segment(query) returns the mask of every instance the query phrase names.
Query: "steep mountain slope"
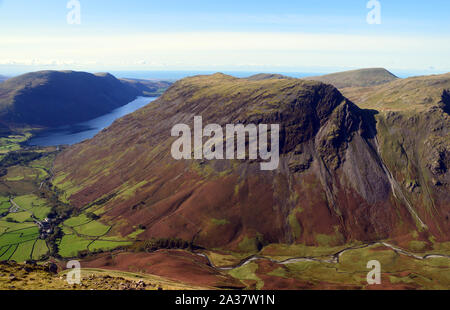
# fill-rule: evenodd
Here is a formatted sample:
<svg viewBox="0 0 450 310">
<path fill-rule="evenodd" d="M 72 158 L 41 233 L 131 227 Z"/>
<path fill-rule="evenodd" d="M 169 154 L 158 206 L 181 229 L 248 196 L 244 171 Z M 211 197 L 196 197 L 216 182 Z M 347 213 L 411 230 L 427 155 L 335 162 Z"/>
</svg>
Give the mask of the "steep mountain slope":
<svg viewBox="0 0 450 310">
<path fill-rule="evenodd" d="M 35 125 L 47 127 L 66 125 L 94 118 L 109 112 L 133 100 L 138 96 L 142 95 L 142 91 L 126 82 L 122 82 L 110 74 L 104 73 L 95 75 L 83 72 L 65 71 L 40 71 L 19 76 L 8 80 L 0 84 L 0 120 L 5 123 L 16 125 Z"/>
<path fill-rule="evenodd" d="M 0 76 L 0 83 L 8 79 L 8 77 L 1 75 Z"/>
<path fill-rule="evenodd" d="M 307 77 L 303 79 L 309 80 L 322 81 L 320 82 L 331 84 L 338 88 L 353 87 L 363 87 L 379 85 L 391 82 L 398 79 L 395 75 L 383 68 L 370 68 L 364 69 L 354 70 L 313 77 Z"/>
<path fill-rule="evenodd" d="M 56 159 L 54 184 L 66 193 L 72 204 L 80 208 L 94 204 L 102 206 L 100 214 L 103 221 L 115 224 L 115 229 L 125 236 L 141 228 L 139 238 L 178 237 L 208 248 L 223 248 L 245 252 L 254 251 L 270 243 L 300 243 L 308 245 L 333 246 L 360 240 L 367 241 L 391 238 L 420 239 L 424 242 L 449 240 L 448 210 L 448 198 L 430 214 L 422 202 L 412 203 L 405 197 L 377 151 L 376 127 L 372 112 L 359 109 L 332 86 L 317 82 L 294 79 L 267 79 L 252 81 L 216 74 L 211 76 L 198 76 L 178 81 L 161 97 L 150 105 L 117 121 L 94 138 L 66 150 Z M 170 150 L 172 142 L 171 129 L 175 124 L 184 123 L 192 127 L 194 115 L 202 115 L 204 124 L 280 124 L 280 165 L 276 171 L 261 171 L 259 161 L 217 160 L 212 161 L 198 160 L 177 161 L 171 158 Z"/>
<path fill-rule="evenodd" d="M 407 200 L 414 206 L 421 206 L 418 213 L 422 219 L 439 217 L 445 220 L 440 225 L 435 221 L 430 220 L 427 225 L 429 230 L 435 233 L 447 231 L 449 226 L 450 207 L 450 119 L 449 114 L 450 100 L 449 96 L 450 84 L 450 74 L 409 78 L 374 87 L 343 89 L 344 94 L 350 98 L 361 107 L 376 110 L 376 115 L 379 146 L 382 157 L 388 167 L 392 172 Z"/>
</svg>

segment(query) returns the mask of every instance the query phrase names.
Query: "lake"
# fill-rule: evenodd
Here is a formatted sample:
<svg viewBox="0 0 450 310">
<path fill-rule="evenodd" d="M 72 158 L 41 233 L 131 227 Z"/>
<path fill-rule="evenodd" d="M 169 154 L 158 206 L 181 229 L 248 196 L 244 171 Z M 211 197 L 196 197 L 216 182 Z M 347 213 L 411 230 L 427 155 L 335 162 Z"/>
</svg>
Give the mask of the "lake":
<svg viewBox="0 0 450 310">
<path fill-rule="evenodd" d="M 116 109 L 109 113 L 94 119 L 84 122 L 72 125 L 49 129 L 37 132 L 31 139 L 27 141 L 27 144 L 31 146 L 47 146 L 70 145 L 78 143 L 95 136 L 99 132 L 113 123 L 117 119 L 133 112 L 143 107 L 158 98 L 154 97 L 138 97 L 138 98 L 124 106 Z"/>
</svg>

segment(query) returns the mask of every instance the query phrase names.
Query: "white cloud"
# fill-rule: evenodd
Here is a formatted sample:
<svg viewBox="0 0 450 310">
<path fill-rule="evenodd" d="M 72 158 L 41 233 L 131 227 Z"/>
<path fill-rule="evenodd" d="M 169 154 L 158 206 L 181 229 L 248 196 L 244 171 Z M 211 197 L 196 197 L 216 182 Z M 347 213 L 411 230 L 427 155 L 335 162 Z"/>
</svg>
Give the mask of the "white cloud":
<svg viewBox="0 0 450 310">
<path fill-rule="evenodd" d="M 446 37 L 422 37 L 376 36 L 330 34 L 286 33 L 240 33 L 221 32 L 207 33 L 153 33 L 137 35 L 97 36 L 16 36 L 3 35 L 0 44 L 0 64 L 26 63 L 32 65 L 72 65 L 88 66 L 92 65 L 116 67 L 139 67 L 148 68 L 160 67 L 176 69 L 180 67 L 236 67 L 240 64 L 247 67 L 276 66 L 325 66 L 360 67 L 377 66 L 394 67 L 402 69 L 435 67 L 442 70 L 450 70 L 450 40 Z"/>
</svg>

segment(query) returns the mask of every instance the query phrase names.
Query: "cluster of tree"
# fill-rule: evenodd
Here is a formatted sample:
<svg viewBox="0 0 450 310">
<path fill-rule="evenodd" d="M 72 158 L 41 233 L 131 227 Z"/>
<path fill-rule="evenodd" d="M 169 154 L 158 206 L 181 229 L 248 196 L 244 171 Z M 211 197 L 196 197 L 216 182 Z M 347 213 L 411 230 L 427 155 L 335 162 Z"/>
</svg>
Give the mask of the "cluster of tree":
<svg viewBox="0 0 450 310">
<path fill-rule="evenodd" d="M 142 241 L 137 241 L 132 245 L 130 247 L 131 250 L 135 252 L 152 252 L 156 251 L 160 249 L 181 249 L 192 250 L 198 248 L 192 242 L 180 239 L 181 238 L 160 238 L 158 239 L 154 239 Z"/>
<path fill-rule="evenodd" d="M 96 220 L 101 219 L 99 218 L 101 217 L 96 214 L 92 212 L 86 212 L 85 215 L 86 213 L 86 217 L 92 220 Z"/>
<path fill-rule="evenodd" d="M 47 217 L 51 219 L 64 220 L 68 218 L 72 215 L 73 211 L 73 208 L 64 204 L 55 204 Z"/>
<path fill-rule="evenodd" d="M 50 256 L 56 257 L 60 257 L 58 253 L 58 243 L 57 241 L 61 239 L 63 237 L 63 233 L 60 227 L 56 226 L 52 229 L 52 231 L 46 238 L 47 244 L 49 248 L 50 252 Z"/>
<path fill-rule="evenodd" d="M 78 210 L 74 208 L 69 205 L 64 203 L 59 200 L 58 194 L 50 190 L 45 190 L 41 192 L 41 197 L 43 196 L 51 202 L 52 206 L 51 210 L 47 216 L 50 220 L 50 228 L 51 232 L 45 235 L 45 239 L 48 247 L 50 251 L 49 255 L 57 258 L 60 257 L 58 253 L 59 249 L 58 244 L 64 235 L 63 230 L 58 226 L 73 215 L 77 213 Z"/>
<path fill-rule="evenodd" d="M 100 206 L 106 203 L 117 195 L 116 193 L 113 193 L 109 195 L 96 201 L 92 203 L 92 206 L 96 205 Z"/>
<path fill-rule="evenodd" d="M 117 193 L 112 193 L 91 203 L 83 207 L 82 210 L 86 210 L 94 206 L 99 206 L 103 205 L 109 201 L 113 198 L 117 196 Z M 57 190 L 56 187 L 55 190 Z"/>
<path fill-rule="evenodd" d="M 66 193 L 50 183 L 47 188 L 40 193 L 41 197 L 44 197 L 52 203 L 53 207 L 47 217 L 51 220 L 52 233 L 46 236 L 46 240 L 50 251 L 49 255 L 55 257 L 59 258 L 58 249 L 58 241 L 62 238 L 64 234 L 60 227 L 58 227 L 60 223 L 73 216 L 77 216 L 82 213 L 82 209 L 72 207 L 68 204 L 62 202 L 59 197 Z M 101 249 L 94 252 L 87 250 L 79 251 L 77 255 L 78 258 L 83 258 L 104 252 Z M 100 205 L 108 201 L 117 194 L 112 194 L 89 205 L 89 207 L 95 205 Z M 85 214 L 89 219 L 97 220 L 101 217 L 92 212 L 86 212 Z M 119 250 L 126 248 L 118 248 Z"/>
<path fill-rule="evenodd" d="M 77 256 L 77 258 L 82 259 L 88 257 L 89 257 L 95 254 L 102 253 L 103 251 L 104 250 L 99 250 L 94 253 L 95 252 L 91 252 L 88 250 L 80 250 L 82 251 L 78 251 Z"/>
<path fill-rule="evenodd" d="M 113 256 L 113 253 L 103 249 L 98 249 L 94 251 L 92 251 L 85 249 L 87 250 L 84 250 L 78 251 L 77 256 L 77 258 L 81 259 L 86 258 L 97 255 L 98 254 L 105 253 L 109 253 L 109 255 Z M 124 251 L 128 249 L 124 246 L 120 246 L 122 247 L 115 248 L 115 251 Z"/>
<path fill-rule="evenodd" d="M 44 153 L 32 152 L 23 151 L 20 151 L 16 152 L 9 152 L 0 162 L 0 167 L 8 167 L 18 165 L 25 165 L 29 162 L 40 158 L 44 155 L 46 155 Z"/>
</svg>

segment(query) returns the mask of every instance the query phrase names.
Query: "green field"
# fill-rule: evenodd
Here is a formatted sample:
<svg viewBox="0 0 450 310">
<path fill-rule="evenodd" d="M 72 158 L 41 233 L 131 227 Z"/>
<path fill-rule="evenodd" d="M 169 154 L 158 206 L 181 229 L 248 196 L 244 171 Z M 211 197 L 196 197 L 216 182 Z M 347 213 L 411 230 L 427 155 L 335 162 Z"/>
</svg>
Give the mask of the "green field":
<svg viewBox="0 0 450 310">
<path fill-rule="evenodd" d="M 124 241 L 119 241 L 122 240 L 118 237 L 111 237 L 99 240 L 95 240 L 95 238 L 91 238 L 91 239 L 78 236 L 75 234 L 66 234 L 62 239 L 59 248 L 59 254 L 63 257 L 73 257 L 77 256 L 78 252 L 87 250 L 93 252 L 101 250 L 111 250 L 120 246 L 124 246 L 132 244 L 132 242 Z"/>
<path fill-rule="evenodd" d="M 88 249 L 91 251 L 105 250 L 103 251 L 110 250 L 116 248 L 120 246 L 125 246 L 130 245 L 133 243 L 131 242 L 121 241 L 117 241 L 121 239 L 116 237 L 117 238 L 109 238 L 105 240 L 104 239 L 95 241 L 91 244 L 89 245 Z"/>
<path fill-rule="evenodd" d="M 39 229 L 33 218 L 43 221 L 51 211 L 54 204 L 44 198 L 49 196 L 39 193 L 41 183 L 44 179 L 48 178 L 55 154 L 49 153 L 49 155 L 27 161 L 26 156 L 16 159 L 10 156 L 3 163 L 6 173 L 0 179 L 0 230 L 0 260 L 10 260 L 23 261 L 29 259 L 39 259 L 49 253 L 49 249 L 45 240 L 39 239 Z M 107 236 L 112 228 L 83 214 L 68 219 L 61 227 L 63 234 L 62 239 L 56 241 L 61 255 L 65 257 L 76 256 L 79 251 L 97 251 L 101 249 L 112 249 L 131 242 L 121 242 L 121 237 Z M 9 152 L 22 150 L 20 143 L 29 138 L 29 134 L 18 135 L 0 138 L 0 157 L 6 158 Z M 51 148 L 33 150 L 38 153 L 55 151 Z M 63 202 L 67 202 L 62 195 L 58 196 Z M 10 197 L 14 203 L 10 203 Z M 101 206 L 95 208 L 101 209 Z"/>
<path fill-rule="evenodd" d="M 19 211 L 14 213 L 9 213 L 6 217 L 5 215 L 5 220 L 16 223 L 33 222 L 32 216 L 42 220 L 47 216 L 51 209 L 48 205 L 47 201 L 38 197 L 34 195 L 25 195 L 17 197 L 12 200 L 20 207 Z M 11 203 L 5 200 L 3 196 L 1 201 L 0 199 L 0 211 L 7 212 Z M 0 224 L 0 232 L 2 232 L 1 227 L 4 226 Z"/>
<path fill-rule="evenodd" d="M 26 133 L 19 135 L 11 135 L 7 137 L 4 137 L 0 138 L 0 154 L 4 154 L 12 151 L 16 151 L 21 149 L 20 143 L 24 142 L 30 138 L 31 134 L 27 132 Z"/>
<path fill-rule="evenodd" d="M 47 175 L 46 171 L 40 168 L 34 168 L 23 166 L 15 166 L 8 168 L 8 172 L 4 179 L 7 181 L 32 181 L 36 180 L 38 181 L 44 179 Z"/>
<path fill-rule="evenodd" d="M 6 216 L 7 221 L 8 219 L 14 221 L 14 222 L 23 223 L 27 221 L 28 222 L 32 222 L 31 215 L 31 213 L 27 211 L 23 211 L 21 212 L 13 213 L 9 213 L 7 217 Z"/>
<path fill-rule="evenodd" d="M 0 261 L 2 261 L 9 260 L 14 253 L 18 246 L 19 245 L 9 245 L 11 246 L 7 246 L 0 248 Z"/>
<path fill-rule="evenodd" d="M 29 195 L 25 195 L 14 198 L 14 202 L 20 206 L 21 208 L 25 209 L 34 214 L 35 217 L 42 220 L 46 217 L 51 210 L 50 206 L 46 200 L 38 197 L 35 195 L 31 194 Z"/>
<path fill-rule="evenodd" d="M 74 228 L 75 230 L 78 234 L 87 236 L 92 237 L 98 237 L 103 236 L 109 231 L 111 227 L 103 224 L 97 221 L 92 221 L 88 223 Z"/>
<path fill-rule="evenodd" d="M 79 251 L 87 250 L 88 246 L 93 240 L 85 239 L 74 234 L 70 235 L 65 235 L 62 239 L 59 246 L 59 254 L 63 257 L 76 257 Z"/>
<path fill-rule="evenodd" d="M 105 236 L 110 232 L 111 227 L 94 220 L 89 219 L 84 213 L 80 215 L 66 220 L 62 226 L 61 225 L 64 235 L 59 246 L 59 252 L 62 257 L 74 257 L 81 251 L 89 251 L 94 252 L 100 250 L 110 250 L 123 245 L 130 245 L 131 243 L 118 236 Z"/>
<path fill-rule="evenodd" d="M 39 231 L 38 227 L 34 225 L 32 226 L 24 227 L 25 224 L 9 223 L 0 220 L 0 225 L 5 228 L 0 236 L 0 260 L 14 260 L 18 262 L 22 262 L 28 259 L 32 258 L 32 254 L 33 248 L 39 237 Z M 44 252 L 42 246 L 40 246 L 40 253 Z"/>
<path fill-rule="evenodd" d="M 32 255 L 32 259 L 36 260 L 40 259 L 43 255 L 47 254 L 48 250 L 48 248 L 45 241 L 40 239 L 39 239 L 35 242 Z"/>
<path fill-rule="evenodd" d="M 17 244 L 32 240 L 36 240 L 39 235 L 39 229 L 36 225 L 32 227 L 26 228 L 19 230 L 10 231 L 6 232 L 1 235 L 0 236 L 0 246 L 4 246 L 8 245 Z"/>
<path fill-rule="evenodd" d="M 85 214 L 81 214 L 81 215 L 74 217 L 72 217 L 64 222 L 64 224 L 65 226 L 74 227 L 83 225 L 92 221 L 91 219 L 87 218 Z"/>
<path fill-rule="evenodd" d="M 27 260 L 31 259 L 33 246 L 36 241 L 37 240 L 32 240 L 19 244 L 11 259 L 17 262 L 23 262 Z"/>
<path fill-rule="evenodd" d="M 1 197 L 0 195 L 0 214 L 9 210 L 10 206 L 9 198 L 5 197 Z"/>
<path fill-rule="evenodd" d="M 40 259 L 43 255 L 47 254 L 48 250 L 47 246 L 44 240 L 36 239 L 31 240 L 16 244 L 6 245 L 0 248 L 0 260 L 13 260 L 17 262 L 23 262 L 30 259 Z"/>
<path fill-rule="evenodd" d="M 33 223 L 28 222 L 24 223 L 14 223 L 8 222 L 4 220 L 0 220 L 0 236 L 7 232 L 11 232 L 21 230 L 27 228 L 35 227 L 37 226 Z"/>
</svg>

